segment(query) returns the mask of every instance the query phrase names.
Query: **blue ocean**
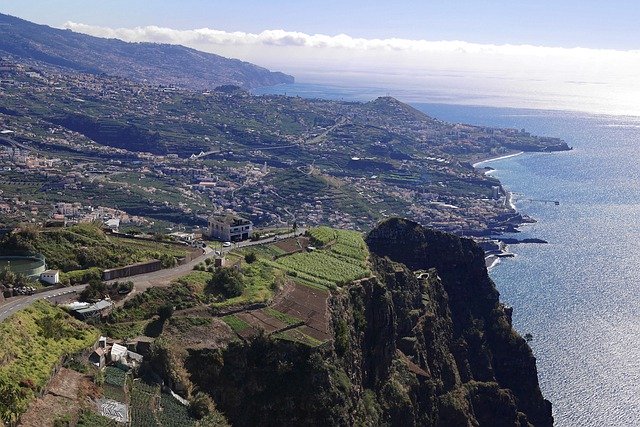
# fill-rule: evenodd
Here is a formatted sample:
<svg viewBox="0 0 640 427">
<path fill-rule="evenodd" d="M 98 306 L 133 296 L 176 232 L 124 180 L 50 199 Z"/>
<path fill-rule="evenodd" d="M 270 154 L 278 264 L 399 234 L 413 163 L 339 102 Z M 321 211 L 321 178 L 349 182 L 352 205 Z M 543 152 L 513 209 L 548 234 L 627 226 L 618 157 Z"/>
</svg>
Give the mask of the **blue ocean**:
<svg viewBox="0 0 640 427">
<path fill-rule="evenodd" d="M 548 244 L 511 245 L 510 250 L 517 256 L 502 261 L 490 273 L 501 294 L 501 299 L 514 308 L 514 325 L 521 334 L 533 334 L 531 345 L 537 359 L 542 392 L 553 404 L 556 426 L 640 426 L 640 231 L 640 118 L 597 115 L 575 112 L 513 109 L 420 103 L 411 104 L 432 116 L 449 121 L 502 127 L 523 128 L 535 134 L 562 137 L 575 149 L 569 152 L 545 154 L 526 154 L 485 164 L 495 169 L 493 173 L 515 196 L 515 204 L 518 210 L 536 219 L 537 223 L 523 227 L 518 238 L 533 237 L 548 240 Z M 313 85 L 296 84 L 267 89 L 262 92 L 347 100 L 369 100 L 386 93 L 379 90 L 352 90 Z M 542 203 L 535 200 L 558 200 L 560 205 Z"/>
</svg>

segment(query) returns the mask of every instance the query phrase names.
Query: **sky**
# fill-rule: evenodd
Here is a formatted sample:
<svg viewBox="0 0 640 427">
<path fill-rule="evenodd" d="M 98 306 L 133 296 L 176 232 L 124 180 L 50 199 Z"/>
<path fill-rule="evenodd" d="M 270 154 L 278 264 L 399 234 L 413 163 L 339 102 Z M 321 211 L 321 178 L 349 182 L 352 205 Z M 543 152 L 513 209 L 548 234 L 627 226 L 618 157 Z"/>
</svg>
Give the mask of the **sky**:
<svg viewBox="0 0 640 427">
<path fill-rule="evenodd" d="M 146 41 L 183 44 L 197 49 L 245 60 L 294 75 L 301 82 L 355 86 L 374 86 L 413 95 L 412 101 L 433 101 L 502 106 L 572 109 L 617 114 L 640 114 L 640 57 L 640 5 L 633 1 L 549 0 L 370 1 L 326 0 L 215 1 L 193 0 L 168 1 L 158 0 L 61 1 L 0 0 L 0 12 L 60 28 L 67 28 L 96 36 L 120 38 L 129 41 Z"/>
</svg>

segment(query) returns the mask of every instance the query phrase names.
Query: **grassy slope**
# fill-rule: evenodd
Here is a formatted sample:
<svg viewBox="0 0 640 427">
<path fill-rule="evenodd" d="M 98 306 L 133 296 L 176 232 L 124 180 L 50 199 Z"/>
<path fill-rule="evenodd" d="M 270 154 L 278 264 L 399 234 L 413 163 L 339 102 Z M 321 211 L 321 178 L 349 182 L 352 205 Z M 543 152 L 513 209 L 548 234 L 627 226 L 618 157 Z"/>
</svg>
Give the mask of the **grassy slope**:
<svg viewBox="0 0 640 427">
<path fill-rule="evenodd" d="M 49 379 L 53 368 L 63 356 L 77 352 L 92 345 L 100 334 L 96 329 L 67 315 L 62 309 L 55 307 L 44 301 L 37 301 L 28 308 L 18 312 L 0 324 L 0 381 L 7 381 L 13 384 L 28 384 L 28 387 L 21 387 L 24 395 L 18 406 L 21 407 L 33 398 L 35 393 L 43 388 Z"/>
<path fill-rule="evenodd" d="M 37 233 L 18 233 L 14 236 L 10 236 L 2 243 L 2 247 L 31 250 L 42 254 L 46 257 L 48 266 L 66 271 L 80 270 L 95 267 L 102 269 L 112 268 L 157 258 L 165 254 L 176 257 L 184 256 L 187 250 L 174 245 L 152 241 L 146 241 L 108 236 L 98 227 L 91 224 L 81 224 L 67 228 L 47 229 Z"/>
</svg>

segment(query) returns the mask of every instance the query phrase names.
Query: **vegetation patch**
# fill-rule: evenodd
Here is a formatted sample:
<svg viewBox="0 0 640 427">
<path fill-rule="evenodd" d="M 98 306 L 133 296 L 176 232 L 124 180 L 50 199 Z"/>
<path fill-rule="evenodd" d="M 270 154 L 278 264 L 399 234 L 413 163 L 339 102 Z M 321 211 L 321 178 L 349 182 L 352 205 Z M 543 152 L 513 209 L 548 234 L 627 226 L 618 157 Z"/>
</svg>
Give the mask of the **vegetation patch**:
<svg viewBox="0 0 640 427">
<path fill-rule="evenodd" d="M 9 423 L 25 410 L 29 401 L 45 386 L 51 375 L 52 370 L 64 356 L 73 354 L 92 345 L 100 335 L 96 329 L 67 315 L 63 310 L 43 301 L 36 301 L 29 307 L 16 313 L 0 324 L 0 386 L 0 414 L 5 422 Z"/>
<path fill-rule="evenodd" d="M 284 257 L 278 259 L 277 263 L 288 271 L 302 273 L 307 276 L 338 284 L 346 283 L 361 278 L 366 277 L 371 273 L 361 265 L 348 262 L 337 257 L 326 251 L 315 251 L 306 253 L 298 253 Z"/>
<path fill-rule="evenodd" d="M 250 325 L 241 319 L 234 315 L 228 315 L 221 318 L 225 323 L 231 327 L 234 332 L 238 333 L 250 328 Z"/>
<path fill-rule="evenodd" d="M 160 308 L 164 306 L 169 302 L 176 311 L 193 307 L 199 303 L 198 297 L 189 286 L 179 283 L 175 283 L 168 287 L 153 287 L 141 294 L 138 294 L 124 303 L 123 307 L 118 308 L 112 311 L 108 319 L 110 323 L 132 322 L 146 320 L 150 319 L 159 313 Z"/>
<path fill-rule="evenodd" d="M 190 416 L 188 408 L 180 403 L 174 398 L 172 396 L 165 393 L 161 393 L 160 400 L 160 408 L 157 414 L 159 423 L 162 426 L 184 426 L 186 427 L 195 425 L 195 419 Z"/>
<path fill-rule="evenodd" d="M 110 384 L 114 386 L 120 387 L 124 387 L 126 382 L 126 372 L 116 367 L 109 366 L 104 369 L 104 379 L 106 384 Z"/>
<path fill-rule="evenodd" d="M 176 283 L 182 284 L 188 286 L 193 292 L 198 293 L 202 293 L 204 290 L 207 284 L 211 279 L 213 275 L 212 273 L 205 271 L 193 271 L 176 280 Z"/>
<path fill-rule="evenodd" d="M 156 396 L 159 391 L 159 386 L 154 384 L 148 384 L 142 380 L 135 380 L 132 385 L 130 394 L 131 398 L 130 407 L 131 425 L 143 427 L 152 426 L 154 427 L 158 425 L 156 421 L 153 409 L 153 404 Z"/>
<path fill-rule="evenodd" d="M 293 325 L 302 323 L 302 320 L 288 314 L 279 311 L 270 307 L 268 307 L 262 310 L 270 316 L 275 318 L 289 325 Z"/>
<path fill-rule="evenodd" d="M 161 242 L 124 238 L 106 235 L 98 223 L 83 223 L 71 227 L 41 230 L 31 226 L 23 227 L 5 236 L 0 242 L 0 249 L 19 251 L 27 251 L 40 253 L 45 256 L 49 267 L 61 270 L 65 272 L 95 268 L 100 269 L 109 269 L 154 259 L 160 259 L 168 263 L 175 262 L 175 257 L 184 257 L 187 253 L 187 248 Z M 76 278 L 83 273 L 77 273 L 67 278 Z"/>
<path fill-rule="evenodd" d="M 127 339 L 136 337 L 144 334 L 144 332 L 149 322 L 147 321 L 139 321 L 135 322 L 127 322 L 111 324 L 107 323 L 101 325 L 100 327 L 103 334 L 115 339 Z"/>
<path fill-rule="evenodd" d="M 218 271 L 225 273 L 215 273 L 208 289 L 213 295 L 218 297 L 219 300 L 210 305 L 215 308 L 221 308 L 248 304 L 269 302 L 272 298 L 275 290 L 284 284 L 284 276 L 280 268 L 275 269 L 272 261 L 266 261 L 262 258 L 258 258 L 255 262 L 247 263 L 243 259 L 239 260 L 237 267 L 224 268 Z M 225 293 L 224 286 L 236 288 L 234 293 Z M 223 286 L 224 281 L 218 280 L 226 278 L 232 281 Z M 236 270 L 236 273 L 227 272 L 227 270 Z M 241 293 L 237 292 L 241 287 Z"/>
<path fill-rule="evenodd" d="M 303 344 L 312 347 L 316 347 L 324 343 L 304 333 L 297 328 L 273 334 L 274 338 Z"/>
<path fill-rule="evenodd" d="M 311 238 L 311 242 L 315 245 L 322 247 L 331 243 L 336 240 L 336 230 L 330 227 L 324 226 L 314 228 L 310 229 L 307 232 Z"/>
</svg>

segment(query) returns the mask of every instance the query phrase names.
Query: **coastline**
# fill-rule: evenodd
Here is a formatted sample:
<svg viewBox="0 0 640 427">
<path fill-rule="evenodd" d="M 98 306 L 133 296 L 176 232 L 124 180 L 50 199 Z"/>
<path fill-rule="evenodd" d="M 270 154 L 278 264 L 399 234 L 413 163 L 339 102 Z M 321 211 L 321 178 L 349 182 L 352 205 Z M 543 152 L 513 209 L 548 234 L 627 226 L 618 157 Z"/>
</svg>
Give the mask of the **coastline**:
<svg viewBox="0 0 640 427">
<path fill-rule="evenodd" d="M 488 272 L 489 272 L 498 265 L 503 257 L 512 257 L 513 255 L 508 249 L 508 245 L 504 245 L 497 253 L 494 251 L 487 251 L 485 254 L 485 265 Z M 482 165 L 495 161 L 502 160 L 518 156 L 524 154 L 524 150 L 519 152 L 513 153 L 493 158 L 481 160 L 472 164 L 474 169 L 481 169 Z M 512 192 L 505 190 L 500 182 L 500 186 L 505 195 L 505 204 L 516 213 L 518 213 L 514 202 L 514 197 Z M 485 171 L 485 175 L 491 173 L 494 169 L 489 169 Z M 499 239 L 494 241 L 499 242 Z M 525 224 L 524 222 L 519 225 Z"/>
<path fill-rule="evenodd" d="M 492 254 L 485 257 L 485 264 L 488 272 L 489 272 L 496 266 L 501 262 L 500 257 L 494 254 Z"/>
<path fill-rule="evenodd" d="M 501 156 L 494 158 L 484 159 L 472 164 L 473 167 L 476 168 L 485 163 L 501 160 L 518 156 L 525 153 L 524 151 L 522 151 L 515 153 Z"/>
</svg>

